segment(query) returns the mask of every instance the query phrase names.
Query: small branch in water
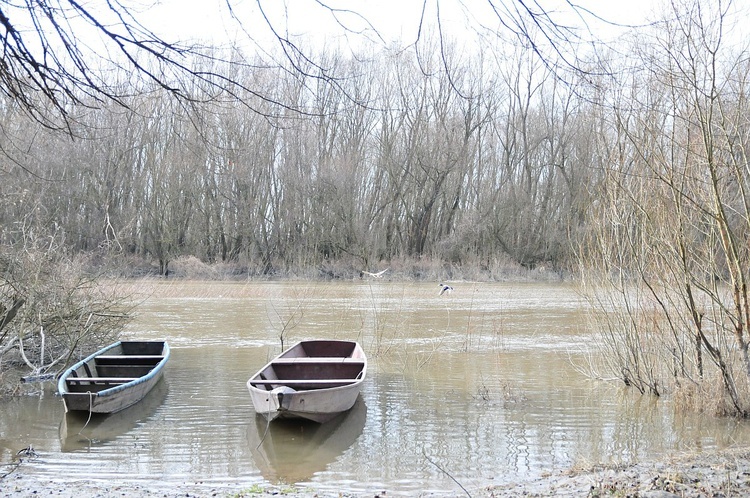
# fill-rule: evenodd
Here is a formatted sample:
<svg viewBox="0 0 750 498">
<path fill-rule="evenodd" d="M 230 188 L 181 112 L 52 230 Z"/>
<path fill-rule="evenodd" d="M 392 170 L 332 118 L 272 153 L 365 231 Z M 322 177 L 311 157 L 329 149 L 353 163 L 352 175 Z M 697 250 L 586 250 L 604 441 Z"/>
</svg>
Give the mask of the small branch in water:
<svg viewBox="0 0 750 498">
<path fill-rule="evenodd" d="M 19 460 L 5 465 L 5 467 L 11 469 L 6 472 L 1 474 L 0 475 L 0 482 L 11 474 L 16 470 L 17 470 L 21 463 L 21 461 Z"/>
<path fill-rule="evenodd" d="M 471 494 L 450 474 L 446 470 L 441 467 L 429 457 L 427 455 L 423 447 L 422 449 L 422 453 L 426 460 L 447 476 L 454 482 L 471 498 Z"/>
<path fill-rule="evenodd" d="M 47 373 L 43 374 L 24 376 L 21 377 L 21 381 L 25 383 L 40 382 L 50 381 L 55 379 L 56 373 Z"/>
<path fill-rule="evenodd" d="M 11 474 L 18 469 L 20 465 L 24 462 L 24 457 L 28 459 L 35 459 L 40 455 L 36 452 L 31 444 L 29 446 L 18 451 L 14 457 L 12 462 L 4 466 L 9 469 L 8 471 L 0 474 L 0 482 L 6 478 Z"/>
</svg>

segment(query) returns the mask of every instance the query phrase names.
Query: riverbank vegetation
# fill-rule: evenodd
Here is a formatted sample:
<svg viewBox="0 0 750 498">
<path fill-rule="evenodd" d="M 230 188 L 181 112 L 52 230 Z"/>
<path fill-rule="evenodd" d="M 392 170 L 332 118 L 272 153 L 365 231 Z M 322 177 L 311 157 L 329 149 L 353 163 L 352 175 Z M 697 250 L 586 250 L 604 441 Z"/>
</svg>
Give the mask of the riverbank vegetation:
<svg viewBox="0 0 750 498">
<path fill-rule="evenodd" d="M 221 278 L 357 278 L 360 272 L 398 266 L 402 278 L 508 279 L 538 275 L 578 279 L 601 313 L 596 315 L 609 370 L 642 393 L 680 392 L 693 408 L 707 408 L 697 399 L 718 401 L 711 411 L 744 416 L 750 415 L 750 299 L 748 285 L 750 218 L 750 128 L 747 123 L 750 59 L 730 27 L 744 14 L 730 3 L 674 0 L 655 24 L 624 33 L 614 46 L 598 45 L 591 58 L 561 68 L 532 49 L 529 40 L 497 36 L 468 52 L 443 37 L 424 38 L 421 51 L 361 49 L 355 57 L 334 49 L 320 51 L 316 65 L 305 59 L 271 67 L 260 55 L 237 67 L 217 48 L 201 59 L 193 90 L 203 96 L 221 87 L 211 77 L 232 70 L 231 95 L 202 105 L 151 79 L 132 89 L 130 72 L 114 69 L 106 76 L 118 99 L 108 100 L 82 90 L 66 110 L 65 134 L 35 116 L 8 91 L 0 97 L 2 284 L 0 288 L 0 352 L 17 354 L 36 372 L 54 371 L 86 335 L 113 333 L 126 317 L 124 301 L 87 284 L 92 275 L 193 277 L 198 269 Z M 35 362 L 23 354 L 33 342 Z"/>
<path fill-rule="evenodd" d="M 748 237 L 750 226 L 747 100 L 748 69 L 735 52 L 724 50 L 729 20 L 720 14 L 710 18 L 697 6 L 663 25 L 663 31 L 654 37 L 642 60 L 649 77 L 640 71 L 633 72 L 611 110 L 612 129 L 602 147 L 608 151 L 608 166 L 598 185 L 599 199 L 589 207 L 599 222 L 591 224 L 579 247 L 584 280 L 600 311 L 600 323 L 609 364 L 625 384 L 655 395 L 676 390 L 690 407 L 746 417 L 750 412 L 749 300 L 748 289 Z"/>
</svg>

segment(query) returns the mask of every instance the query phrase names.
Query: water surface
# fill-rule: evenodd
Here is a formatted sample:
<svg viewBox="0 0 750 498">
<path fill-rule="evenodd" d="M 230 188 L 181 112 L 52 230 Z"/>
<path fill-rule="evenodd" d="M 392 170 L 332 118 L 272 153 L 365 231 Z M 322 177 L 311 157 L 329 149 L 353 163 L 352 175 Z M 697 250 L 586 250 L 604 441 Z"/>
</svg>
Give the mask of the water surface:
<svg viewBox="0 0 750 498">
<path fill-rule="evenodd" d="M 62 401 L 49 390 L 40 398 L 18 398 L 0 401 L 0 461 L 7 464 L 18 450 L 32 444 L 39 456 L 33 463 L 34 473 L 73 478 L 156 480 L 162 483 L 301 484 L 325 491 L 371 492 L 385 490 L 391 495 L 412 495 L 422 492 L 454 494 L 460 491 L 453 479 L 469 490 L 507 482 L 535 479 L 550 472 L 599 463 L 632 463 L 682 451 L 697 451 L 750 443 L 750 431 L 744 422 L 694 415 L 676 415 L 668 400 L 643 396 L 614 384 L 591 380 L 581 368 L 597 357 L 597 337 L 585 320 L 586 304 L 570 285 L 555 283 L 454 283 L 454 293 L 439 297 L 436 284 L 374 281 L 319 283 L 300 282 L 228 283 L 164 281 L 139 284 L 142 301 L 136 318 L 126 331 L 127 338 L 168 340 L 173 352 L 163 380 L 144 402 L 116 415 L 91 418 L 64 414 Z M 369 375 L 355 409 L 330 424 L 267 423 L 255 415 L 244 383 L 269 359 L 297 340 L 320 337 L 359 340 L 370 358 Z"/>
</svg>

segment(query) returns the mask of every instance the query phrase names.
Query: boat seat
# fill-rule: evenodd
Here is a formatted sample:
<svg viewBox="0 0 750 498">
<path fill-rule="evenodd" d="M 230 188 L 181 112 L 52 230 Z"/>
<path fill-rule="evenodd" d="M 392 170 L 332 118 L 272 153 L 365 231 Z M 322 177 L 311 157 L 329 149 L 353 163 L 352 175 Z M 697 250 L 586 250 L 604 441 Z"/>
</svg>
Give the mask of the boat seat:
<svg viewBox="0 0 750 498">
<path fill-rule="evenodd" d="M 162 355 L 101 355 L 94 357 L 97 359 L 103 359 L 107 360 L 118 359 L 162 359 L 165 357 Z"/>
<path fill-rule="evenodd" d="M 297 358 L 279 358 L 272 361 L 273 364 L 284 364 L 307 363 L 346 363 L 363 364 L 366 360 L 359 358 L 352 358 L 346 357 L 342 358 L 330 357 L 301 357 Z"/>
<path fill-rule="evenodd" d="M 286 379 L 271 379 L 267 380 L 251 380 L 250 383 L 254 385 L 306 385 L 310 384 L 321 385 L 327 385 L 348 384 L 356 382 L 362 379 L 292 379 L 294 380 Z"/>
<path fill-rule="evenodd" d="M 81 385 L 82 381 L 91 384 L 96 384 L 100 383 L 105 384 L 122 384 L 133 381 L 138 379 L 138 377 L 68 377 L 66 380 L 67 383 L 71 385 Z"/>
<path fill-rule="evenodd" d="M 164 359 L 164 355 L 102 355 L 95 357 L 95 363 L 98 365 L 154 365 Z"/>
</svg>

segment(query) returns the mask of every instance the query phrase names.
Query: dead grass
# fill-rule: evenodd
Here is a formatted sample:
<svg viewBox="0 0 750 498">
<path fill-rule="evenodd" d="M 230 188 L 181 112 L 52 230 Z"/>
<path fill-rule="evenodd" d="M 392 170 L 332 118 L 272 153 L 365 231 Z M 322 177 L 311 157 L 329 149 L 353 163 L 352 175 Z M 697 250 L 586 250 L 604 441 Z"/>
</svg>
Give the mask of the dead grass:
<svg viewBox="0 0 750 498">
<path fill-rule="evenodd" d="M 711 375 L 707 375 L 698 382 L 685 381 L 685 379 L 670 386 L 670 397 L 675 410 L 679 412 L 689 412 L 701 413 L 717 417 L 736 416 L 736 411 L 726 395 L 720 395 L 725 392 L 723 382 L 720 375 L 714 371 Z M 747 381 L 745 383 L 742 375 L 736 377 L 741 399 L 750 399 Z"/>
</svg>

